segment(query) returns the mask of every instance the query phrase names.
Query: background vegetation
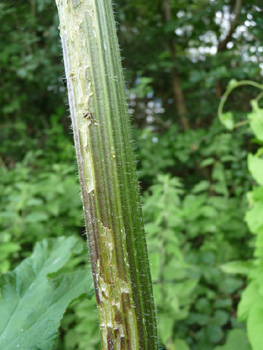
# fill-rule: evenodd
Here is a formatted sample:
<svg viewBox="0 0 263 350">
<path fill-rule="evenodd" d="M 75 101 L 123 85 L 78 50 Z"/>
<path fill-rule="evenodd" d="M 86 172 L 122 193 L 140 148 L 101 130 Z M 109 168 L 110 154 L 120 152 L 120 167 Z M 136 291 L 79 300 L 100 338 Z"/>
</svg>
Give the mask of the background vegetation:
<svg viewBox="0 0 263 350">
<path fill-rule="evenodd" d="M 230 79 L 250 79 L 261 83 L 263 67 L 263 24 L 262 7 L 257 0 L 231 1 L 119 0 L 115 5 L 118 33 L 123 56 L 129 101 L 143 202 L 144 215 L 157 309 L 160 342 L 166 350 L 234 350 L 236 340 L 240 349 L 249 350 L 245 326 L 237 320 L 237 306 L 247 281 L 243 275 L 225 273 L 221 266 L 231 261 L 252 259 L 255 240 L 243 219 L 249 205 L 245 195 L 255 183 L 247 168 L 247 154 L 256 151 L 260 140 L 255 140 L 248 125 L 230 134 L 219 122 L 217 116 L 218 103 Z M 31 254 L 34 244 L 44 238 L 73 234 L 84 242 L 84 230 L 77 171 L 72 139 L 58 29 L 57 11 L 53 0 L 23 0 L 9 1 L 1 0 L 0 5 L 0 109 L 1 113 L 0 172 L 0 273 L 5 273 Z M 74 302 L 65 313 L 56 350 L 92 349 L 99 349 L 99 337 L 95 301 L 82 299 Z M 254 87 L 242 87 L 229 97 L 226 108 L 233 110 L 237 119 L 244 120 L 250 108 L 250 100 L 256 96 Z M 87 258 L 87 254 L 76 254 L 68 269 L 85 264 Z"/>
</svg>

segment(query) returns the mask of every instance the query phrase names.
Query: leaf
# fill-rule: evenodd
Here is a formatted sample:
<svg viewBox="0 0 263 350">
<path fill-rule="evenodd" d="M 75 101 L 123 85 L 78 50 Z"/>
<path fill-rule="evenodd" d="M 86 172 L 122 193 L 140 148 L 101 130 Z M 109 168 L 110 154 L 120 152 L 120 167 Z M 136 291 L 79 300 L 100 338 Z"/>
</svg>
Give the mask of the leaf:
<svg viewBox="0 0 263 350">
<path fill-rule="evenodd" d="M 217 343 L 222 339 L 224 334 L 223 333 L 222 329 L 219 326 L 215 325 L 209 325 L 207 328 L 207 333 L 208 337 L 212 344 L 213 343 Z"/>
<path fill-rule="evenodd" d="M 246 221 L 251 232 L 252 233 L 257 234 L 261 234 L 259 233 L 263 232 L 263 202 L 260 200 L 254 202 L 252 208 L 246 213 L 245 220 Z"/>
<path fill-rule="evenodd" d="M 176 341 L 174 343 L 174 350 L 188 350 L 190 349 L 188 345 L 184 340 L 180 339 L 176 339 Z"/>
<path fill-rule="evenodd" d="M 262 297 L 259 292 L 258 284 L 254 281 L 248 285 L 248 286 L 242 294 L 241 300 L 238 305 L 238 313 L 237 311 L 238 319 L 240 322 L 245 321 L 248 317 L 253 305 L 257 304 L 258 305 L 262 298 Z"/>
<path fill-rule="evenodd" d="M 248 337 L 253 349 L 254 350 L 263 350 L 263 306 L 261 305 L 254 305 L 250 311 L 249 316 L 247 321 L 247 325 Z"/>
<path fill-rule="evenodd" d="M 221 117 L 221 120 L 223 124 L 228 130 L 232 131 L 234 128 L 234 120 L 232 112 L 225 112 L 227 113 L 223 113 Z"/>
<path fill-rule="evenodd" d="M 158 323 L 158 333 L 161 340 L 165 345 L 168 341 L 168 340 L 172 338 L 173 334 L 174 319 L 168 315 L 163 313 L 159 313 L 158 318 L 159 322 Z"/>
<path fill-rule="evenodd" d="M 213 318 L 211 322 L 213 325 L 222 326 L 226 324 L 229 320 L 229 315 L 226 311 L 220 310 L 216 310 Z"/>
<path fill-rule="evenodd" d="M 208 191 L 208 190 L 210 186 L 210 182 L 204 180 L 200 182 L 193 187 L 192 192 L 192 193 L 196 194 L 201 192 Z M 203 163 L 205 162 L 205 160 L 202 162 L 202 167 L 206 166 L 208 164 L 204 165 Z M 214 161 L 213 157 L 212 160 L 213 162 L 210 164 L 214 163 Z"/>
<path fill-rule="evenodd" d="M 263 185 L 263 159 L 259 158 L 258 157 L 253 155 L 250 153 L 248 156 L 248 166 L 249 170 L 253 177 L 257 182 L 258 184 Z"/>
<path fill-rule="evenodd" d="M 214 164 L 215 160 L 214 158 L 210 157 L 211 158 L 207 158 L 202 161 L 201 162 L 199 166 L 201 168 Z"/>
<path fill-rule="evenodd" d="M 231 330 L 228 334 L 227 340 L 224 346 L 218 346 L 213 350 L 236 350 L 234 349 L 243 350 L 251 350 L 251 346 L 250 346 L 248 341 L 247 336 L 244 330 L 240 329 L 233 329 L 235 330 Z"/>
<path fill-rule="evenodd" d="M 44 221 L 47 221 L 49 218 L 47 214 L 48 213 L 42 212 L 38 211 L 40 212 L 33 212 L 26 216 L 25 221 L 28 223 L 32 223 Z"/>
<path fill-rule="evenodd" d="M 248 120 L 249 118 L 251 128 L 258 140 L 259 140 L 263 141 L 263 109 L 260 109 L 258 105 L 257 101 L 253 100 L 251 101 L 252 109 L 252 113 L 248 114 Z"/>
<path fill-rule="evenodd" d="M 226 273 L 233 274 L 239 274 L 248 275 L 251 271 L 252 266 L 253 268 L 253 262 L 251 261 L 232 261 L 234 262 L 229 262 L 220 266 L 220 269 Z"/>
<path fill-rule="evenodd" d="M 53 274 L 63 267 L 70 257 L 73 252 L 79 252 L 83 249 L 78 239 L 74 237 L 60 237 L 55 239 L 48 239 L 36 244 L 33 254 L 25 260 L 13 271 L 2 276 L 0 280 L 0 285 L 2 289 L 2 298 L 0 301 L 0 349 L 11 350 L 19 348 L 19 350 L 52 350 L 58 333 L 58 328 L 63 315 L 69 303 L 84 293 L 89 291 L 88 296 L 90 297 L 92 293 L 90 288 L 92 284 L 90 272 L 86 270 L 78 271 L 50 278 L 49 274 Z"/>
<path fill-rule="evenodd" d="M 227 277 L 223 280 L 221 282 L 220 289 L 223 293 L 230 294 L 231 294 L 238 290 L 242 285 L 242 280 L 235 278 L 231 276 L 232 277 Z"/>
</svg>

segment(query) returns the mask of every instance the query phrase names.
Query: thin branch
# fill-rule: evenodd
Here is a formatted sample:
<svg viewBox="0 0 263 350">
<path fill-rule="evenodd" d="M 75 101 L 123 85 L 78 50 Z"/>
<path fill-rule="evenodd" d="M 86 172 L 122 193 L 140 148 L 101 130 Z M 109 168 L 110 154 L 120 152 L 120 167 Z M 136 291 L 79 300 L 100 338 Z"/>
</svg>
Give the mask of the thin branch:
<svg viewBox="0 0 263 350">
<path fill-rule="evenodd" d="M 173 91 L 176 103 L 176 105 L 180 121 L 181 124 L 184 130 L 189 130 L 190 127 L 189 122 L 186 116 L 187 114 L 187 110 L 184 97 L 183 92 L 181 88 L 180 76 L 178 68 L 176 64 L 176 49 L 175 47 L 173 38 L 170 36 L 168 40 L 168 45 L 171 56 L 174 62 L 173 71 Z M 165 22 L 169 22 L 171 19 L 171 8 L 169 0 L 165 0 L 163 1 L 164 13 L 164 18 Z"/>
<path fill-rule="evenodd" d="M 241 12 L 242 4 L 242 0 L 236 0 L 234 11 L 235 16 L 233 20 L 230 24 L 230 28 L 228 33 L 225 38 L 221 41 L 219 41 L 217 51 L 220 52 L 225 51 L 228 43 L 231 41 L 235 30 L 238 24 L 239 19 Z"/>
</svg>

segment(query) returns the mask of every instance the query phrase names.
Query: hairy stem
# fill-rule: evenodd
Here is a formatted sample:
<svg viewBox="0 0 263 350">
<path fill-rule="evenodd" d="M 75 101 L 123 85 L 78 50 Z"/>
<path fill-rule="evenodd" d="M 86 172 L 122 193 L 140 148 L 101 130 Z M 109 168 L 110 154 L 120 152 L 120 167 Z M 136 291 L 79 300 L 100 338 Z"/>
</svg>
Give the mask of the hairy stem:
<svg viewBox="0 0 263 350">
<path fill-rule="evenodd" d="M 71 114 L 79 171 L 84 211 L 97 304 L 99 313 L 102 349 L 142 349 L 157 350 L 156 324 L 151 281 L 142 217 L 137 177 L 123 75 L 114 19 L 110 0 L 56 0 L 60 19 L 60 27 Z"/>
</svg>

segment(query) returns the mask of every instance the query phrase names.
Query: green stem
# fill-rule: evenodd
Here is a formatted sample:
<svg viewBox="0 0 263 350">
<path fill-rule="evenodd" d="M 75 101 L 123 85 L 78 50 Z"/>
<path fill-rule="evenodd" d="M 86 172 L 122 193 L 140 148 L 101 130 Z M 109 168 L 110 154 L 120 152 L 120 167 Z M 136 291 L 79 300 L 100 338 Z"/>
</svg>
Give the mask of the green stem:
<svg viewBox="0 0 263 350">
<path fill-rule="evenodd" d="M 83 203 L 94 283 L 99 315 L 102 346 L 105 350 L 130 349 L 157 350 L 156 320 L 152 292 L 152 288 L 142 216 L 132 139 L 120 56 L 112 8 L 110 0 L 56 0 L 60 19 L 60 27 L 71 114 L 79 172 Z"/>
<path fill-rule="evenodd" d="M 241 86 L 248 85 L 252 86 L 261 90 L 263 90 L 263 85 L 249 80 L 244 80 L 239 82 L 235 81 L 230 81 L 230 83 L 220 101 L 218 108 L 218 116 L 223 125 L 224 124 L 223 115 L 223 109 L 228 97 L 232 91 L 236 88 Z M 237 128 L 244 125 L 248 123 L 246 120 L 245 122 L 241 122 L 234 125 L 234 128 Z M 260 93 L 257 98 L 258 101 L 262 96 Z"/>
</svg>

